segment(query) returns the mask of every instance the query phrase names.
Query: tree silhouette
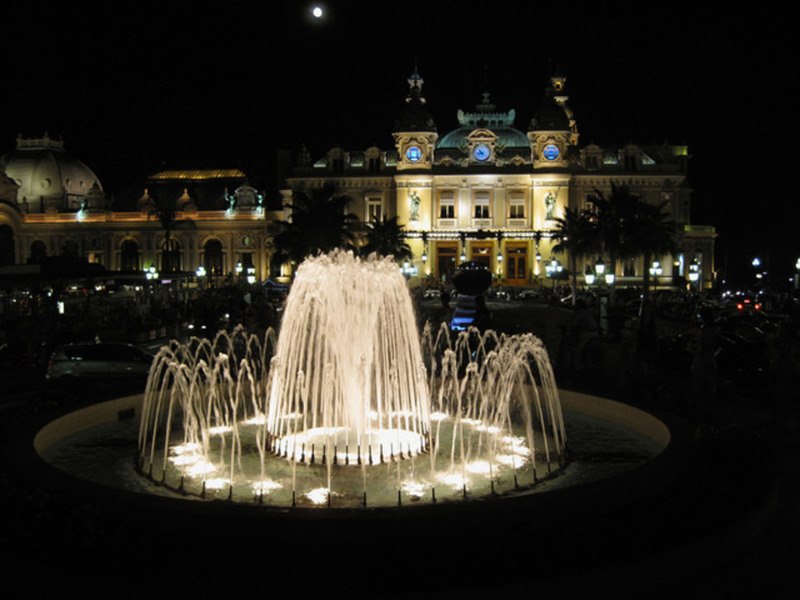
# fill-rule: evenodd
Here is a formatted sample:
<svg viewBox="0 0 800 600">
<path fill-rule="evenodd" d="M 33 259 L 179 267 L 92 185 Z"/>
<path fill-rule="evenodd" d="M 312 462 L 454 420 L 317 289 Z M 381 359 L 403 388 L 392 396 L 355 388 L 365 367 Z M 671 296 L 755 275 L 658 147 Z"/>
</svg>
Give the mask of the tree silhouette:
<svg viewBox="0 0 800 600">
<path fill-rule="evenodd" d="M 359 222 L 357 216 L 346 211 L 351 199 L 337 192 L 334 185 L 329 183 L 309 191 L 301 191 L 295 194 L 293 203 L 287 206 L 292 212 L 288 220 L 279 220 L 274 223 L 273 245 L 275 250 L 275 258 L 284 263 L 288 262 L 294 265 L 301 263 L 306 257 L 329 252 L 337 248 L 356 250 L 355 241 L 355 228 Z"/>
<path fill-rule="evenodd" d="M 402 226 L 398 221 L 398 216 L 388 218 L 374 219 L 367 225 L 366 242 L 360 251 L 361 255 L 366 257 L 373 253 L 382 256 L 393 256 L 399 262 L 412 257 L 412 253 L 406 241 Z"/>
<path fill-rule="evenodd" d="M 552 236 L 558 242 L 553 248 L 554 252 L 558 253 L 566 251 L 568 256 L 568 263 L 572 292 L 572 304 L 575 305 L 577 293 L 578 259 L 582 258 L 597 252 L 600 247 L 596 229 L 592 220 L 593 216 L 589 211 L 566 208 L 564 212 L 564 216 L 554 219 L 558 227 Z"/>
</svg>

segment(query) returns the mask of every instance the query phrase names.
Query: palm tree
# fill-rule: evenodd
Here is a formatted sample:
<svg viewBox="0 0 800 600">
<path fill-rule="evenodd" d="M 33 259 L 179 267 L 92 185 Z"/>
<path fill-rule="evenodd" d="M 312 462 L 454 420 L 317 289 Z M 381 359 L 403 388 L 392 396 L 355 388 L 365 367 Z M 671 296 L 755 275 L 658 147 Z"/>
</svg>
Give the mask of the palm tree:
<svg viewBox="0 0 800 600">
<path fill-rule="evenodd" d="M 598 189 L 594 189 L 595 197 L 589 200 L 593 204 L 595 209 L 592 213 L 591 220 L 595 229 L 599 248 L 609 259 L 608 271 L 615 274 L 617 262 L 621 259 L 635 257 L 633 246 L 625 243 L 628 233 L 628 228 L 637 211 L 636 207 L 642 202 L 641 197 L 631 193 L 629 188 L 625 185 L 619 186 L 611 183 L 611 194 L 607 197 Z M 614 305 L 614 288 L 612 285 L 609 298 L 609 304 Z"/>
<path fill-rule="evenodd" d="M 151 197 L 151 201 L 148 210 L 148 216 L 154 217 L 158 219 L 161 225 L 165 237 L 162 253 L 162 264 L 161 269 L 166 272 L 173 272 L 177 270 L 177 263 L 175 260 L 175 252 L 177 249 L 173 247 L 172 233 L 178 226 L 176 200 L 168 195 L 162 194 L 155 194 Z"/>
<path fill-rule="evenodd" d="M 674 252 L 675 244 L 675 225 L 664 211 L 666 204 L 652 205 L 643 200 L 641 196 L 632 194 L 627 186 L 618 186 L 612 183 L 610 195 L 606 198 L 601 191 L 595 190 L 596 197 L 590 201 L 594 204 L 597 210 L 593 218 L 601 244 L 602 249 L 609 258 L 611 272 L 615 271 L 617 260 L 644 257 L 644 270 L 643 287 L 646 296 L 649 286 L 649 265 L 652 257 Z"/>
<path fill-rule="evenodd" d="M 412 257 L 411 249 L 406 242 L 403 227 L 398 221 L 398 216 L 394 217 L 379 219 L 375 218 L 367 225 L 366 242 L 360 251 L 362 256 L 368 256 L 373 253 L 382 256 L 393 256 L 399 262 Z"/>
<path fill-rule="evenodd" d="M 559 242 L 552 249 L 557 253 L 567 251 L 572 293 L 572 304 L 575 305 L 577 293 L 578 259 L 583 258 L 598 251 L 599 245 L 593 220 L 593 214 L 586 210 L 579 211 L 571 208 L 566 208 L 563 217 L 556 218 L 557 228 L 552 237 Z"/>
<path fill-rule="evenodd" d="M 306 257 L 340 248 L 355 250 L 355 229 L 359 219 L 353 214 L 346 211 L 350 200 L 347 196 L 337 193 L 334 185 L 329 183 L 308 192 L 302 191 L 295 194 L 293 203 L 287 206 L 291 211 L 291 219 L 275 221 L 274 226 L 273 245 L 275 249 L 275 257 L 282 262 L 301 263 Z"/>
<path fill-rule="evenodd" d="M 650 273 L 649 269 L 652 258 L 674 253 L 676 246 L 676 226 L 665 211 L 666 202 L 655 205 L 641 201 L 635 206 L 635 210 L 626 223 L 626 233 L 624 243 L 626 247 L 625 253 L 629 255 L 642 256 L 644 265 L 643 280 L 643 300 L 647 301 L 649 294 Z"/>
</svg>

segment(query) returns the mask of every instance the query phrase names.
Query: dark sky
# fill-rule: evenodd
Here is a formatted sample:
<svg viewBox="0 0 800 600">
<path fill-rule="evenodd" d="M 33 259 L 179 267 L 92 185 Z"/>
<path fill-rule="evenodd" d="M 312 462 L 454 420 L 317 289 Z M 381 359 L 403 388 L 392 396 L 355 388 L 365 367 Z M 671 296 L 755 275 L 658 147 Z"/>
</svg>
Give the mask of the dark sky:
<svg viewBox="0 0 800 600">
<path fill-rule="evenodd" d="M 456 126 L 456 109 L 472 109 L 487 87 L 499 109 L 516 109 L 518 127 L 523 131 L 541 99 L 550 65 L 555 63 L 568 78 L 567 89 L 584 143 L 689 143 L 695 222 L 717 225 L 720 234 L 717 266 L 733 269 L 757 252 L 769 255 L 776 268 L 800 255 L 795 229 L 800 223 L 796 137 L 798 133 L 797 66 L 788 57 L 797 50 L 796 23 L 777 3 L 762 2 L 720 12 L 699 2 L 605 2 L 581 3 L 512 1 L 327 2 L 327 17 L 319 22 L 309 18 L 311 2 L 282 0 L 162 2 L 17 2 L 6 8 L 0 38 L 3 80 L 0 153 L 12 149 L 17 133 L 63 135 L 68 151 L 91 166 L 110 193 L 163 166 L 240 166 L 268 188 L 277 148 L 295 148 L 304 141 L 315 156 L 337 143 L 353 149 L 392 145 L 391 130 L 408 88 L 405 80 L 416 64 L 425 80 L 424 92 L 442 135 Z"/>
</svg>

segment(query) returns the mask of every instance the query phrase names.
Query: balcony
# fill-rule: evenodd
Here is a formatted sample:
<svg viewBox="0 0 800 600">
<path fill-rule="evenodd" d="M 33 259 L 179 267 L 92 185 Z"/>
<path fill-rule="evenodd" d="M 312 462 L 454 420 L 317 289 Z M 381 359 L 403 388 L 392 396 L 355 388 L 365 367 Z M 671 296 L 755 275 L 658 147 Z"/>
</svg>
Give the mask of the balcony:
<svg viewBox="0 0 800 600">
<path fill-rule="evenodd" d="M 455 229 L 457 225 L 457 220 L 454 218 L 438 218 L 436 221 L 436 227 L 439 229 Z"/>
<path fill-rule="evenodd" d="M 508 218 L 506 224 L 507 228 L 512 229 L 524 229 L 528 228 L 528 218 Z"/>
<path fill-rule="evenodd" d="M 473 218 L 471 221 L 471 227 L 478 229 L 487 229 L 492 227 L 492 218 Z"/>
</svg>

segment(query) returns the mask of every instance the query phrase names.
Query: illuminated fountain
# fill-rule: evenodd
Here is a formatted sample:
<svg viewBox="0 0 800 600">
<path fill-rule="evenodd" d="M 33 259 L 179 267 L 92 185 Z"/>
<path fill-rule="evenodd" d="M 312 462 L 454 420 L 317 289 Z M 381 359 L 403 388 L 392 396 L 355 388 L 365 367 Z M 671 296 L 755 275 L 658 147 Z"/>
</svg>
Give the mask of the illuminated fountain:
<svg viewBox="0 0 800 600">
<path fill-rule="evenodd" d="M 145 392 L 138 442 L 139 470 L 154 480 L 181 493 L 274 505 L 381 506 L 516 494 L 566 465 L 564 423 L 552 369 L 542 342 L 531 334 L 511 336 L 465 331 L 452 338 L 446 327 L 417 332 L 414 310 L 405 280 L 392 259 L 361 260 L 344 251 L 309 259 L 300 266 L 287 301 L 279 337 L 270 329 L 262 340 L 238 329 L 209 340 L 194 338 L 186 344 L 172 343 L 158 352 Z"/>
</svg>

